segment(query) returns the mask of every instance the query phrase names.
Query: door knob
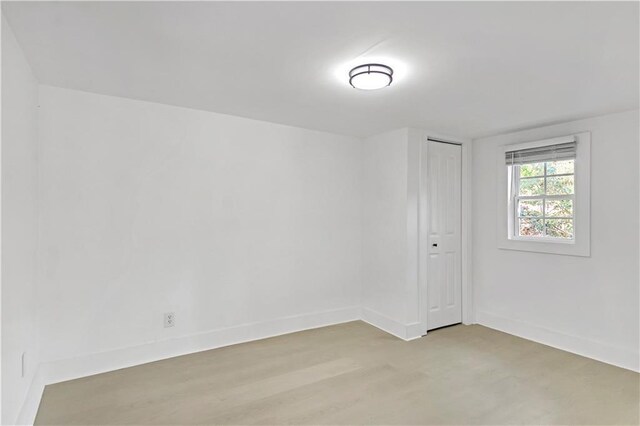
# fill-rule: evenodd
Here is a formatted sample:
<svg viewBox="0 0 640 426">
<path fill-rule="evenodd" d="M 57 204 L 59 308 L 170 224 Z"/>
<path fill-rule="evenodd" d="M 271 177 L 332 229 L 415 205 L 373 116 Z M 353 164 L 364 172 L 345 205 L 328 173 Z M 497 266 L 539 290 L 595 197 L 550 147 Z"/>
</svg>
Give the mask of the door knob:
<svg viewBox="0 0 640 426">
<path fill-rule="evenodd" d="M 433 243 L 432 246 L 432 247 L 436 247 L 439 245 L 437 243 Z"/>
</svg>

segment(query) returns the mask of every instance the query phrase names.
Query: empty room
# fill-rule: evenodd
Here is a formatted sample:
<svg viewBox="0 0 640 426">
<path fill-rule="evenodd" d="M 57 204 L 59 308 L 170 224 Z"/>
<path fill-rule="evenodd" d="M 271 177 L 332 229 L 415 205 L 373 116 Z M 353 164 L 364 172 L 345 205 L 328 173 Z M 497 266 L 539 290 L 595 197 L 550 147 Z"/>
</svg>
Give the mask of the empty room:
<svg viewBox="0 0 640 426">
<path fill-rule="evenodd" d="M 11 425 L 640 425 L 640 2 L 151 1 L 1 1 L 1 317 L 0 423 Z"/>
</svg>

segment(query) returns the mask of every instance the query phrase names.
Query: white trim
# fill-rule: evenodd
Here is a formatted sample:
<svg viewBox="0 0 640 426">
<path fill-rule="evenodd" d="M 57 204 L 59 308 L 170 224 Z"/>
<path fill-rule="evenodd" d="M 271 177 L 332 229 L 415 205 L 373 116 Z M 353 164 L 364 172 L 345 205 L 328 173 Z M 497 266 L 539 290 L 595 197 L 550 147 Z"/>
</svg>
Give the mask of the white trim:
<svg viewBox="0 0 640 426">
<path fill-rule="evenodd" d="M 462 318 L 463 324 L 468 325 L 476 323 L 475 314 L 474 295 L 472 279 L 472 192 L 472 150 L 473 144 L 469 141 L 465 141 L 462 145 L 462 174 L 461 181 L 462 185 L 461 218 L 461 240 L 462 255 L 461 259 L 462 267 Z"/>
<path fill-rule="evenodd" d="M 505 145 L 498 147 L 497 164 L 498 169 L 497 216 L 497 238 L 498 248 L 504 249 L 589 257 L 590 253 L 590 145 L 591 138 L 590 132 L 582 132 L 565 136 L 529 142 Z M 510 228 L 513 224 L 513 219 L 508 213 L 511 201 L 507 198 L 509 179 L 508 168 L 505 164 L 505 152 L 516 149 L 523 149 L 556 144 L 568 140 L 575 140 L 577 144 L 577 149 L 574 174 L 575 189 L 574 200 L 574 239 L 572 240 L 518 238 L 510 237 Z"/>
<path fill-rule="evenodd" d="M 358 306 L 287 317 L 277 319 L 212 330 L 205 332 L 128 347 L 50 362 L 46 363 L 48 383 L 63 381 L 146 363 L 168 358 L 271 337 L 357 320 L 360 318 Z"/>
<path fill-rule="evenodd" d="M 179 356 L 241 343 L 342 323 L 359 320 L 361 316 L 359 305 L 339 309 L 323 311 L 310 314 L 291 316 L 262 322 L 252 323 L 194 334 L 122 348 L 43 363 L 40 364 L 18 418 L 20 424 L 33 424 L 42 394 L 45 385 L 61 382 Z"/>
<path fill-rule="evenodd" d="M 449 137 L 441 138 L 429 132 L 425 132 L 420 141 L 419 152 L 419 168 L 420 172 L 419 197 L 419 223 L 418 227 L 419 243 L 418 255 L 419 299 L 419 317 L 423 334 L 427 334 L 428 325 L 427 320 L 427 266 L 425 253 L 428 253 L 427 234 L 428 236 L 427 200 L 424 162 L 427 154 L 427 143 L 429 138 L 446 140 L 461 146 L 462 154 L 461 179 L 461 262 L 462 294 L 462 322 L 466 325 L 474 324 L 475 320 L 472 275 L 472 219 L 471 215 L 472 161 L 472 143 L 468 140 L 461 140 Z"/>
<path fill-rule="evenodd" d="M 408 341 L 421 337 L 423 334 L 421 325 L 419 322 L 408 324 L 403 324 L 392 319 L 378 312 L 368 308 L 362 308 L 361 315 L 361 320 L 385 332 L 403 340 Z"/>
<path fill-rule="evenodd" d="M 523 321 L 509 318 L 480 310 L 477 314 L 477 323 L 490 328 L 572 353 L 634 371 L 640 372 L 640 354 L 629 349 L 610 345 L 602 342 L 591 340 L 549 329 Z"/>
<path fill-rule="evenodd" d="M 428 308 L 427 298 L 428 292 L 427 256 L 428 252 L 428 218 L 427 214 L 428 210 L 427 184 L 425 169 L 426 171 L 426 148 L 429 136 L 424 136 L 419 143 L 419 163 L 418 167 L 419 171 L 419 189 L 418 187 L 419 207 L 418 212 L 419 218 L 418 231 L 419 239 L 418 256 L 419 260 L 418 265 L 418 274 L 419 280 L 418 284 L 419 304 L 419 316 L 422 329 L 426 335 L 428 328 L 428 324 L 427 320 Z"/>
<path fill-rule="evenodd" d="M 420 292 L 420 245 L 423 240 L 419 231 L 420 215 L 420 156 L 422 132 L 416 129 L 407 129 L 407 174 L 406 178 L 407 188 L 407 219 L 406 224 L 407 246 L 406 280 L 406 315 L 404 319 L 406 323 L 420 322 L 421 303 Z M 419 336 L 426 333 L 426 329 L 420 331 L 415 335 Z"/>
<path fill-rule="evenodd" d="M 16 422 L 17 425 L 33 425 L 40 403 L 44 390 L 45 384 L 44 369 L 41 363 L 38 366 L 26 395 L 25 400 L 18 414 Z"/>
</svg>

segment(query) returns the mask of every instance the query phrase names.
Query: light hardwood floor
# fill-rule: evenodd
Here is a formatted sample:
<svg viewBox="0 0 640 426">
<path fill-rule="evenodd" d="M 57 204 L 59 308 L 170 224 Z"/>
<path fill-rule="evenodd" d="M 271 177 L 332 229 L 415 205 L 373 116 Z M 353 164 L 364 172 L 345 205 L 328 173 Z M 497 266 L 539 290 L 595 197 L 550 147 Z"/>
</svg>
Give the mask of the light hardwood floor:
<svg viewBox="0 0 640 426">
<path fill-rule="evenodd" d="M 456 326 L 435 331 L 420 339 L 404 342 L 362 322 L 352 322 L 193 354 L 47 386 L 37 415 L 36 424 L 385 424 L 639 424 L 639 374 L 479 326 Z"/>
</svg>

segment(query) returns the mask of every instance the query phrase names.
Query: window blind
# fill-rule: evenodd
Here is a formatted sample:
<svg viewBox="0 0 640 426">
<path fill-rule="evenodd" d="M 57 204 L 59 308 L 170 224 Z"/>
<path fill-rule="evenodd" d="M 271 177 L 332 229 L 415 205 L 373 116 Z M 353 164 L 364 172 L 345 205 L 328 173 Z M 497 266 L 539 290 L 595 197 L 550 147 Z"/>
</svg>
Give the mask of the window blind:
<svg viewBox="0 0 640 426">
<path fill-rule="evenodd" d="M 569 142 L 519 150 L 509 151 L 505 152 L 505 159 L 506 165 L 519 165 L 543 162 L 552 161 L 562 161 L 576 158 L 576 150 L 577 144 L 575 141 Z"/>
</svg>

